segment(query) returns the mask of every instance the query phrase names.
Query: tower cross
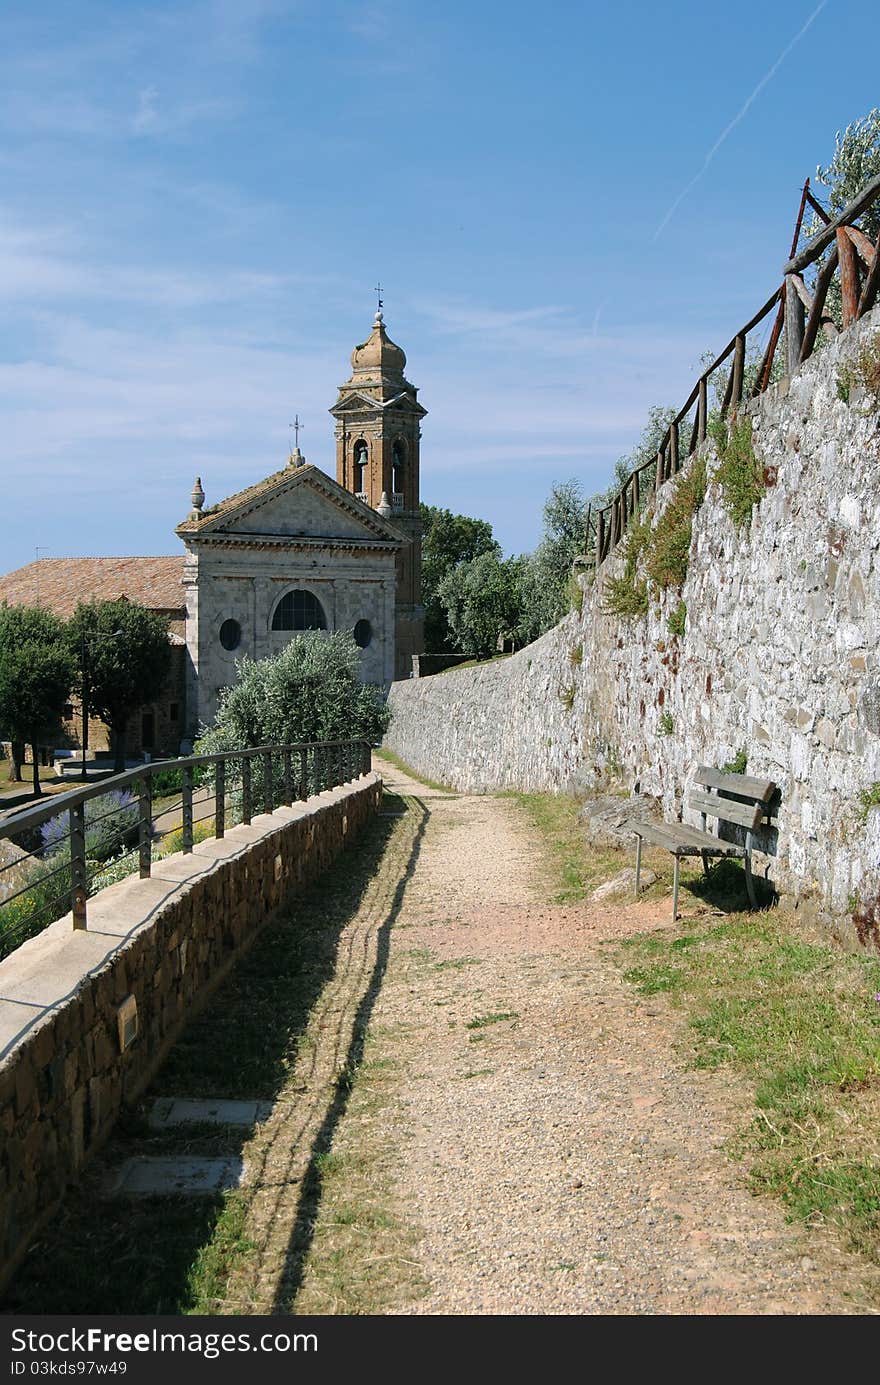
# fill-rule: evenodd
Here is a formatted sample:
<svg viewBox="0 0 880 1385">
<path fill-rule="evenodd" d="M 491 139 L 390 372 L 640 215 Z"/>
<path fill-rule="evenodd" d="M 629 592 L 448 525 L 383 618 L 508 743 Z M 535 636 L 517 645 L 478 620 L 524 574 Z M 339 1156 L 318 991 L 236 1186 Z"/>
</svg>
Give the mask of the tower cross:
<svg viewBox="0 0 880 1385">
<path fill-rule="evenodd" d="M 298 450 L 298 445 L 299 433 L 303 426 L 296 413 L 294 422 L 288 426 L 293 429 L 295 434 L 295 446 Z"/>
<path fill-rule="evenodd" d="M 377 294 L 377 309 L 380 313 L 383 308 L 382 288 L 381 283 L 377 283 L 374 290 Z"/>
</svg>

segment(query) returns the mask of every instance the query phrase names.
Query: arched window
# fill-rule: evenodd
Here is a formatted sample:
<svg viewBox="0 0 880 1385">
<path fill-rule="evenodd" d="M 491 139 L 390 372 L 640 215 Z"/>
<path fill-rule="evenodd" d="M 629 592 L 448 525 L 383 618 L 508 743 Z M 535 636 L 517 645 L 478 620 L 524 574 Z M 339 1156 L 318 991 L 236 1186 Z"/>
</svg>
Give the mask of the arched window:
<svg viewBox="0 0 880 1385">
<path fill-rule="evenodd" d="M 355 442 L 353 452 L 355 489 L 357 493 L 365 493 L 367 489 L 367 480 L 369 456 L 367 442 L 361 439 Z"/>
<path fill-rule="evenodd" d="M 305 590 L 297 589 L 286 593 L 276 607 L 272 622 L 272 631 L 327 630 L 326 618 L 321 604 L 313 594 Z"/>
<path fill-rule="evenodd" d="M 392 446 L 392 489 L 394 494 L 402 495 L 404 491 L 406 448 L 402 439 L 396 438 Z"/>
</svg>

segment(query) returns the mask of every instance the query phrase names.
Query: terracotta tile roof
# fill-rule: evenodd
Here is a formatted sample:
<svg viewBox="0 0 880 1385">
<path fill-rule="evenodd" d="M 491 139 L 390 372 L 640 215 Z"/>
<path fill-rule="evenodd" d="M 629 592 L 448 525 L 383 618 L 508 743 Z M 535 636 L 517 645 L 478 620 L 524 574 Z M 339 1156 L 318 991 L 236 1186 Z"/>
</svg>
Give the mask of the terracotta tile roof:
<svg viewBox="0 0 880 1385">
<path fill-rule="evenodd" d="M 184 560 L 183 554 L 174 556 L 95 558 L 44 558 L 0 577 L 0 603 L 42 605 L 65 618 L 72 615 L 79 601 L 118 599 L 123 596 L 150 608 L 167 612 L 183 611 L 185 600 L 182 584 Z"/>
</svg>

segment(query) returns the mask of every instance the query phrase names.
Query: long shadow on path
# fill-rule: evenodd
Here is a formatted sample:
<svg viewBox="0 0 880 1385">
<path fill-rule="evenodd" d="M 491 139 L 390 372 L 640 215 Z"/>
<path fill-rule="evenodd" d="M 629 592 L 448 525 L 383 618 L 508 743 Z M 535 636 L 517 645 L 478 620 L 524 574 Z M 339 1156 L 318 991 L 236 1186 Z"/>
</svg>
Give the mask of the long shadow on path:
<svg viewBox="0 0 880 1385">
<path fill-rule="evenodd" d="M 36 1239 L 0 1306 L 0 1311 L 34 1313 L 182 1313 L 213 1310 L 205 1304 L 221 1301 L 228 1268 L 246 1248 L 246 1220 L 251 1187 L 205 1199 L 168 1196 L 103 1200 L 100 1193 L 111 1168 L 130 1156 L 231 1157 L 240 1154 L 251 1131 L 232 1128 L 183 1127 L 158 1132 L 148 1128 L 145 1110 L 156 1098 L 174 1096 L 274 1100 L 289 1083 L 312 1017 L 334 989 L 334 978 L 352 971 L 352 984 L 360 978 L 340 944 L 382 866 L 396 822 L 389 815 L 374 821 L 326 874 L 266 928 L 203 1012 L 192 1021 L 170 1054 L 139 1111 L 124 1116 L 107 1146 L 90 1164 L 51 1225 Z M 357 1004 L 351 1040 L 336 1067 L 351 1074 L 362 1059 L 365 1032 L 387 964 L 390 931 L 417 861 L 429 811 L 416 801 L 412 810 L 414 832 L 406 837 L 405 856 L 390 907 L 379 914 L 376 957 Z M 339 1082 L 326 1113 L 316 1112 L 319 1132 L 309 1153 L 309 1176 L 304 1180 L 284 1288 L 288 1300 L 299 1284 L 321 1195 L 314 1162 L 329 1145 L 348 1102 L 347 1085 Z M 403 801 L 386 796 L 385 806 L 395 817 Z M 308 1094 L 285 1093 L 285 1100 L 308 1102 Z"/>
<path fill-rule="evenodd" d="M 330 1152 L 336 1132 L 347 1111 L 356 1073 L 363 1060 L 367 1031 L 388 965 L 391 931 L 400 914 L 407 886 L 414 874 L 430 812 L 421 799 L 411 798 L 408 803 L 416 825 L 406 864 L 397 883 L 388 911 L 377 930 L 375 958 L 369 979 L 356 1010 L 350 1041 L 335 1089 L 335 1094 L 312 1143 L 308 1166 L 304 1175 L 286 1263 L 271 1311 L 277 1313 L 295 1311 L 295 1299 L 302 1285 L 306 1264 L 320 1213 L 323 1186 L 320 1171 L 320 1158 Z"/>
</svg>

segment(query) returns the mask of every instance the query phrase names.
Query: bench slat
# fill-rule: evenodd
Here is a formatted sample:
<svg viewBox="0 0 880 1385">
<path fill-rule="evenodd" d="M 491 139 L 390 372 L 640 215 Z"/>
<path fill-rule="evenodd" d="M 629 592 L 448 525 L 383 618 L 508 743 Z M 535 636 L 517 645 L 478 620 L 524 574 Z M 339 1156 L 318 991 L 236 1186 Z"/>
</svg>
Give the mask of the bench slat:
<svg viewBox="0 0 880 1385">
<path fill-rule="evenodd" d="M 705 850 L 724 856 L 738 856 L 743 854 L 743 849 L 736 844 L 724 841 L 711 833 L 705 832 L 689 824 L 656 823 L 658 824 L 640 824 L 638 828 L 633 829 L 635 834 L 676 854 L 693 854 Z"/>
<path fill-rule="evenodd" d="M 775 782 L 762 780 L 751 776 L 728 773 L 709 766 L 699 766 L 693 777 L 693 783 L 705 787 L 721 789 L 733 793 L 767 802 L 773 797 L 777 787 Z"/>
<path fill-rule="evenodd" d="M 767 812 L 764 804 L 746 803 L 693 789 L 689 798 L 689 804 L 692 809 L 753 830 L 759 825 Z"/>
</svg>

